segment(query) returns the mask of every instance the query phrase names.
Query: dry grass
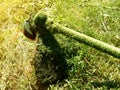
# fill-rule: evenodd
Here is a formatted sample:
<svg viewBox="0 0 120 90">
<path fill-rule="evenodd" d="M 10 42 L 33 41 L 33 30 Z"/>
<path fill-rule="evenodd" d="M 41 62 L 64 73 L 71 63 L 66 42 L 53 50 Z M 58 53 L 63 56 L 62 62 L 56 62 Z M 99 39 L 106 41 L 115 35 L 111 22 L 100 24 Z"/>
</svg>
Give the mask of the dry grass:
<svg viewBox="0 0 120 90">
<path fill-rule="evenodd" d="M 35 82 L 33 67 L 31 64 L 32 59 L 34 55 L 35 46 L 35 42 L 33 42 L 25 38 L 21 30 L 21 28 L 23 20 L 25 20 L 31 12 L 36 10 L 36 7 L 34 7 L 34 4 L 37 4 L 37 2 L 30 0 L 25 1 L 23 0 L 2 0 L 0 4 L 0 90 L 21 90 L 31 90 L 31 84 L 33 85 Z"/>
</svg>

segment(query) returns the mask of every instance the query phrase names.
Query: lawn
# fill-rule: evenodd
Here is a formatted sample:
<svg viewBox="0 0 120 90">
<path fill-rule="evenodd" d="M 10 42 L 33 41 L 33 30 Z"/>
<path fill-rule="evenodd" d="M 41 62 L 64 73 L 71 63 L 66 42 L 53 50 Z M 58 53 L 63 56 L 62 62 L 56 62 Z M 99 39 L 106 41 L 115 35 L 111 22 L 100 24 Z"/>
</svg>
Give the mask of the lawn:
<svg viewBox="0 0 120 90">
<path fill-rule="evenodd" d="M 37 88 L 35 84 L 36 83 L 35 70 L 33 63 L 33 58 L 35 54 L 36 42 L 29 39 L 23 35 L 23 31 L 22 24 L 30 15 L 39 11 L 39 10 L 47 12 L 48 17 L 56 22 L 60 23 L 62 25 L 82 33 L 97 39 L 105 42 L 116 47 L 120 48 L 120 0 L 0 0 L 0 90 L 33 90 Z M 68 63 L 73 63 L 74 65 L 68 74 L 70 75 L 64 82 L 55 84 L 56 85 L 50 85 L 49 90 L 120 90 L 120 59 L 111 56 L 99 51 L 84 44 L 76 41 L 70 38 L 60 34 L 55 34 L 55 36 L 60 43 L 64 47 L 68 54 L 66 58 Z"/>
</svg>

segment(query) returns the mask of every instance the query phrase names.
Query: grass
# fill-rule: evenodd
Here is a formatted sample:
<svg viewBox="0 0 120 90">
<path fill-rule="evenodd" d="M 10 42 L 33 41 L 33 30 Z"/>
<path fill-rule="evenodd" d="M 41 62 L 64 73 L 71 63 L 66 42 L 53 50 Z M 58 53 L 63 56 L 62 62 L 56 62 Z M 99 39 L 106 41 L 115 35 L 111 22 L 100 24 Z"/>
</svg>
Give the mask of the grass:
<svg viewBox="0 0 120 90">
<path fill-rule="evenodd" d="M 23 35 L 22 30 L 22 24 L 24 20 L 28 18 L 30 14 L 40 10 L 46 11 L 51 19 L 77 31 L 81 32 L 87 35 L 103 41 L 120 48 L 120 1 L 118 0 L 63 0 L 37 0 L 11 0 L 1 0 L 0 3 L 0 90 L 32 90 L 32 88 L 36 88 L 35 84 L 36 80 L 34 73 L 34 67 L 32 63 L 33 62 L 32 58 L 34 57 L 36 42 L 28 39 Z M 114 90 L 120 90 L 120 59 L 115 58 L 106 54 L 89 47 L 88 46 L 70 39 L 62 35 L 54 35 L 65 45 L 66 49 L 71 49 L 73 47 L 78 49 L 76 56 L 72 56 L 66 60 L 75 64 L 70 72 L 70 78 L 66 79 L 66 83 L 62 84 L 59 83 L 55 85 L 51 85 L 49 90 L 109 90 L 107 89 Z"/>
</svg>

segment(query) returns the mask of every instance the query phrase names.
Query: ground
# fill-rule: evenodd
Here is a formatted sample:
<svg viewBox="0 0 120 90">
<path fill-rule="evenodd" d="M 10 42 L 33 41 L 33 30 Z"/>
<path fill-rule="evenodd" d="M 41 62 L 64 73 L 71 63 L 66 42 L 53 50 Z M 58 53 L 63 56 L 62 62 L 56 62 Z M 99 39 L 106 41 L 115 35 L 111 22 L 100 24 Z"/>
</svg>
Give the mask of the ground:
<svg viewBox="0 0 120 90">
<path fill-rule="evenodd" d="M 28 18 L 30 14 L 34 13 L 40 10 L 44 11 L 48 14 L 49 18 L 65 26 L 95 38 L 120 48 L 120 1 L 118 0 L 61 0 L 7 0 L 0 0 L 0 90 L 31 90 L 36 88 L 35 82 L 36 82 L 35 72 L 33 63 L 33 59 L 35 51 L 36 45 L 36 41 L 29 40 L 28 38 L 23 35 L 22 23 Z M 68 47 L 65 49 L 67 50 L 75 51 L 78 53 L 73 57 L 69 57 L 70 53 L 72 55 L 70 51 L 66 61 L 74 64 L 69 74 L 69 78 L 65 80 L 67 82 L 62 83 L 58 83 L 55 85 L 50 85 L 49 90 L 62 90 L 66 89 L 71 90 L 105 90 L 109 89 L 114 90 L 120 90 L 120 59 L 111 56 L 96 50 L 83 44 L 70 39 L 65 36 L 56 34 L 57 39 L 60 40 L 60 44 L 64 44 L 64 47 Z"/>
</svg>

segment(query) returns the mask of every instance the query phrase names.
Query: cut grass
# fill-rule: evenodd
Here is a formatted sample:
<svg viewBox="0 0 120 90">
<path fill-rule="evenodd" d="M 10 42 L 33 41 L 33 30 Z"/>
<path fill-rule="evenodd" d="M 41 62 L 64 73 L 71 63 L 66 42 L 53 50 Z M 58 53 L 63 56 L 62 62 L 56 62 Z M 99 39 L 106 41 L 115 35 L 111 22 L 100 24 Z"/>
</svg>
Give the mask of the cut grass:
<svg viewBox="0 0 120 90">
<path fill-rule="evenodd" d="M 113 45 L 120 48 L 120 11 L 120 0 L 107 0 L 103 1 L 99 0 L 56 0 L 45 0 L 41 1 L 31 0 L 24 1 L 18 0 L 6 0 L 4 1 L 0 1 L 0 90 L 32 90 L 33 87 L 36 88 L 35 83 L 36 82 L 34 72 L 34 68 L 32 64 L 32 59 L 34 56 L 34 51 L 36 46 L 35 42 L 27 39 L 22 33 L 21 24 L 30 14 L 35 12 L 39 10 L 43 10 L 47 12 L 52 19 L 68 27 L 76 30 L 83 33 Z M 75 43 L 68 39 L 68 42 L 62 42 L 66 37 L 57 34 L 56 36 L 61 42 L 66 44 L 69 49 L 76 45 L 76 47 L 80 45 L 81 48 L 78 50 L 78 54 L 74 57 L 67 59 L 68 63 L 69 62 L 75 63 L 70 73 L 70 77 L 67 79 L 65 84 L 58 84 L 50 86 L 50 90 L 62 90 L 66 89 L 71 90 L 87 90 L 85 89 L 92 90 L 105 90 L 109 89 L 114 90 L 120 90 L 120 59 L 117 59 L 87 46 L 79 43 Z"/>
</svg>

